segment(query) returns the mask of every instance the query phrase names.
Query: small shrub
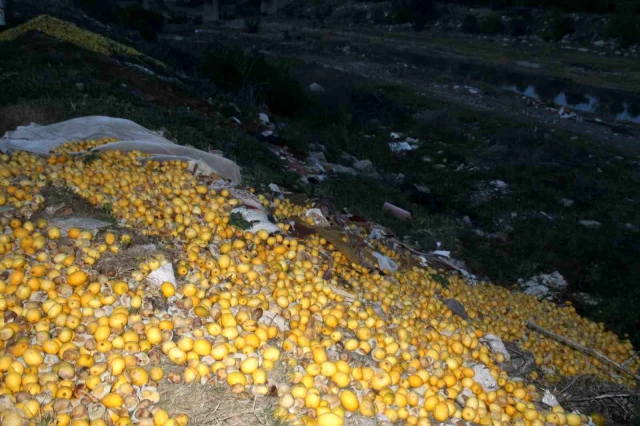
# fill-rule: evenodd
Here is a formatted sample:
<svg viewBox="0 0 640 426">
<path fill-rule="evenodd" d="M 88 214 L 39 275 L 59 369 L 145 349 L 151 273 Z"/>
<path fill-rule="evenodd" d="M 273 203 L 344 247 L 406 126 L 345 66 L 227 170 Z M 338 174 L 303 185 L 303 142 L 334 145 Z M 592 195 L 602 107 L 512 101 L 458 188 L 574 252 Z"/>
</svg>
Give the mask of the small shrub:
<svg viewBox="0 0 640 426">
<path fill-rule="evenodd" d="M 478 27 L 479 23 L 477 17 L 474 15 L 469 14 L 464 17 L 462 23 L 461 28 L 462 32 L 467 33 L 474 33 L 478 32 Z"/>
<path fill-rule="evenodd" d="M 523 36 L 529 32 L 528 26 L 524 19 L 519 17 L 515 17 L 510 20 L 508 24 L 508 31 L 510 36 L 515 37 Z"/>
<path fill-rule="evenodd" d="M 411 12 L 408 6 L 404 5 L 396 8 L 393 13 L 393 23 L 397 25 L 401 25 L 410 22 L 411 18 Z"/>
<path fill-rule="evenodd" d="M 271 63 L 262 56 L 246 54 L 239 50 L 220 51 L 209 52 L 200 70 L 219 86 L 237 92 L 239 100 L 250 107 L 255 107 L 259 104 L 266 103 L 273 112 L 285 115 L 296 115 L 306 113 L 310 108 L 310 100 L 298 82 L 290 75 L 288 63 Z"/>
<path fill-rule="evenodd" d="M 498 34 L 502 32 L 503 28 L 502 20 L 499 14 L 490 14 L 481 20 L 479 24 L 479 31 L 484 34 Z"/>
<path fill-rule="evenodd" d="M 245 29 L 246 32 L 251 34 L 255 34 L 259 32 L 260 28 L 260 21 L 261 21 L 259 16 L 255 16 L 251 17 L 247 17 L 244 19 Z"/>
<path fill-rule="evenodd" d="M 610 17 L 606 30 L 608 36 L 618 39 L 622 46 L 627 47 L 632 44 L 640 42 L 640 16 L 632 6 L 621 6 L 619 11 Z"/>
<path fill-rule="evenodd" d="M 545 41 L 559 41 L 566 35 L 573 33 L 574 30 L 572 20 L 564 14 L 560 9 L 554 7 L 547 15 L 547 24 L 541 35 Z"/>
</svg>

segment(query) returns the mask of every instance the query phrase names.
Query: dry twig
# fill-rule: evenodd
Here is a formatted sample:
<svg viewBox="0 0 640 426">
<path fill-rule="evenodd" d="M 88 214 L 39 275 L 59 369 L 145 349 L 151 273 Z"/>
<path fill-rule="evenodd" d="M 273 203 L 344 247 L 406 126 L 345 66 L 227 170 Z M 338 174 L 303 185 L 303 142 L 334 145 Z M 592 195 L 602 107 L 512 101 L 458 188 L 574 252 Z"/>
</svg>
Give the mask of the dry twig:
<svg viewBox="0 0 640 426">
<path fill-rule="evenodd" d="M 543 328 L 539 326 L 530 320 L 527 324 L 527 327 L 541 334 L 545 335 L 574 348 L 589 354 L 609 364 L 618 370 L 634 378 L 638 382 L 640 382 L 640 376 L 634 373 L 624 366 L 609 358 L 603 354 L 595 350 L 583 346 L 565 337 L 559 335 Z"/>
</svg>

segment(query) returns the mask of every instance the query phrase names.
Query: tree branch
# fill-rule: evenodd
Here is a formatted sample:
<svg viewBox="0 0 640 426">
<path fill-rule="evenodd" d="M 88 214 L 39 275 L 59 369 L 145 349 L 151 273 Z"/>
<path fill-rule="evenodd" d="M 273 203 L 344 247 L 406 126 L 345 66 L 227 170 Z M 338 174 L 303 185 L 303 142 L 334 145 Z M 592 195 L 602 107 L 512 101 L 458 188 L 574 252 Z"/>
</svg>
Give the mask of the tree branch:
<svg viewBox="0 0 640 426">
<path fill-rule="evenodd" d="M 624 366 L 618 363 L 599 352 L 590 348 L 585 347 L 567 338 L 554 333 L 539 326 L 530 320 L 527 324 L 527 327 L 539 333 L 547 336 L 576 349 L 589 354 L 609 364 L 618 370 L 634 378 L 638 382 L 640 382 L 640 376 L 634 373 Z"/>
</svg>

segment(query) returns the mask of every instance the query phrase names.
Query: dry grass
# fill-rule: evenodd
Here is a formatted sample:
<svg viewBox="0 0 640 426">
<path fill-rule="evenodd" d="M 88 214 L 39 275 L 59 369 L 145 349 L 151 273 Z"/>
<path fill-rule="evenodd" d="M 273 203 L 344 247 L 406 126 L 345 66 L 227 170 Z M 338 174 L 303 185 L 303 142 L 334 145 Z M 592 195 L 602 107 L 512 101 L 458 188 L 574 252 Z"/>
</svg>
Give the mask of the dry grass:
<svg viewBox="0 0 640 426">
<path fill-rule="evenodd" d="M 208 383 L 203 384 L 199 382 L 185 383 L 172 383 L 166 378 L 173 372 L 181 376 L 185 368 L 166 361 L 160 365 L 165 372 L 165 378 L 157 385 L 161 396 L 160 406 L 169 412 L 173 416 L 183 413 L 188 415 L 190 424 L 198 426 L 287 426 L 288 423 L 274 416 L 274 411 L 278 403 L 278 396 L 267 396 L 255 397 L 248 390 L 237 395 L 232 393 L 226 383 L 217 383 L 215 378 L 210 379 Z M 268 373 L 268 383 L 276 386 L 289 382 L 290 370 L 286 362 L 282 359 L 275 368 Z"/>
<path fill-rule="evenodd" d="M 189 415 L 190 424 L 201 426 L 227 426 L 241 425 L 254 426 L 278 425 L 279 420 L 274 419 L 273 411 L 278 401 L 277 397 L 255 397 L 246 391 L 238 395 L 232 394 L 226 384 L 202 384 L 195 382 L 187 384 L 174 384 L 164 379 L 159 385 L 159 391 L 161 395 L 161 406 L 173 416 L 182 413 Z"/>
<path fill-rule="evenodd" d="M 601 413 L 606 419 L 607 424 L 633 424 L 634 416 L 634 404 L 640 403 L 640 393 L 636 390 L 632 390 L 624 386 L 604 381 L 592 376 L 578 376 L 571 378 L 565 378 L 555 387 L 561 391 L 553 393 L 558 396 L 559 401 L 568 411 L 575 410 L 588 415 L 595 413 Z"/>
</svg>

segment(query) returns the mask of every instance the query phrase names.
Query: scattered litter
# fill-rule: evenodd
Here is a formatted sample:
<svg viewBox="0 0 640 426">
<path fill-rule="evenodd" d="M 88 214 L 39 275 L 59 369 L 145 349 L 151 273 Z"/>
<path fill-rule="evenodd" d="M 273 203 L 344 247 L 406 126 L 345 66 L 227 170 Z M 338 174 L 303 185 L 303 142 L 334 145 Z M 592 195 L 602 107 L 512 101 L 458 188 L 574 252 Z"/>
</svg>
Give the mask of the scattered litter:
<svg viewBox="0 0 640 426">
<path fill-rule="evenodd" d="M 263 205 L 257 197 L 253 194 L 251 192 L 235 188 L 233 188 L 230 192 L 233 197 L 237 199 L 245 205 L 254 209 L 261 210 L 265 210 Z"/>
<path fill-rule="evenodd" d="M 319 208 L 311 208 L 306 211 L 305 217 L 310 217 L 313 221 L 315 226 L 322 227 L 327 227 L 331 225 Z"/>
<path fill-rule="evenodd" d="M 410 219 L 411 217 L 411 213 L 403 209 L 386 202 L 383 205 L 382 210 L 385 211 L 389 211 L 391 214 L 400 219 Z"/>
<path fill-rule="evenodd" d="M 282 194 L 282 192 L 278 186 L 278 185 L 274 183 L 270 183 L 268 186 L 270 190 L 276 193 L 281 194 Z"/>
<path fill-rule="evenodd" d="M 232 213 L 237 213 L 241 215 L 243 219 L 251 224 L 250 232 L 255 233 L 260 230 L 265 230 L 271 234 L 272 233 L 280 232 L 278 225 L 269 221 L 267 213 L 261 210 L 257 210 L 249 209 L 245 207 L 239 207 L 232 210 Z"/>
<path fill-rule="evenodd" d="M 380 228 L 379 227 L 375 227 L 373 228 L 372 228 L 370 233 L 368 237 L 370 239 L 377 240 L 381 240 L 385 235 L 384 231 Z"/>
<path fill-rule="evenodd" d="M 498 336 L 491 334 L 486 334 L 479 340 L 488 345 L 492 352 L 502 354 L 507 362 L 511 360 L 510 354 L 502 341 Z"/>
<path fill-rule="evenodd" d="M 409 151 L 413 150 L 413 147 L 407 142 L 392 142 L 388 144 L 392 152 L 398 152 Z"/>
<path fill-rule="evenodd" d="M 582 118 L 577 115 L 576 113 L 572 112 L 569 108 L 563 107 L 559 109 L 557 114 L 563 119 L 569 119 L 576 120 L 581 122 Z"/>
<path fill-rule="evenodd" d="M 106 222 L 99 220 L 91 218 L 81 217 L 71 217 L 63 219 L 57 219 L 55 218 L 51 220 L 51 225 L 58 227 L 66 232 L 73 228 L 78 228 L 87 230 L 91 230 L 97 232 L 98 229 L 108 227 L 113 225 L 113 223 Z"/>
<path fill-rule="evenodd" d="M 237 117 L 233 116 L 232 119 L 238 124 L 242 124 L 241 119 L 240 121 Z"/>
<path fill-rule="evenodd" d="M 261 131 L 261 135 L 266 138 L 273 135 L 274 132 L 270 130 L 266 130 L 262 132 Z"/>
<path fill-rule="evenodd" d="M 450 257 L 451 252 L 446 250 L 438 250 L 431 252 L 435 255 L 448 258 Z"/>
<path fill-rule="evenodd" d="M 543 403 L 551 407 L 553 407 L 559 405 L 559 403 L 556 398 L 549 390 L 545 390 L 544 393 L 542 400 Z"/>
<path fill-rule="evenodd" d="M 588 228 L 597 228 L 601 226 L 601 223 L 597 221 L 593 220 L 580 220 L 579 219 L 578 224 L 584 226 Z"/>
<path fill-rule="evenodd" d="M 154 285 L 159 287 L 163 282 L 169 282 L 176 286 L 177 284 L 173 267 L 171 263 L 166 263 L 159 268 L 149 274 L 146 278 L 150 283 Z"/>
<path fill-rule="evenodd" d="M 491 374 L 491 371 L 485 366 L 481 364 L 477 364 L 472 367 L 475 373 L 474 380 L 482 386 L 484 390 L 488 392 L 493 391 L 499 389 L 496 381 Z"/>
<path fill-rule="evenodd" d="M 390 135 L 390 136 L 392 139 L 396 139 L 396 140 L 401 138 L 402 136 L 402 134 L 400 133 L 392 132 Z"/>
<path fill-rule="evenodd" d="M 264 124 L 269 124 L 270 122 L 269 117 L 267 114 L 263 113 L 259 113 L 259 117 L 260 121 Z"/>
<path fill-rule="evenodd" d="M 378 252 L 372 252 L 373 256 L 378 260 L 379 269 L 389 271 L 393 275 L 398 269 L 397 263 L 388 257 Z"/>
</svg>

